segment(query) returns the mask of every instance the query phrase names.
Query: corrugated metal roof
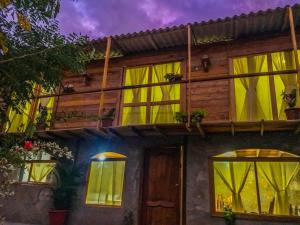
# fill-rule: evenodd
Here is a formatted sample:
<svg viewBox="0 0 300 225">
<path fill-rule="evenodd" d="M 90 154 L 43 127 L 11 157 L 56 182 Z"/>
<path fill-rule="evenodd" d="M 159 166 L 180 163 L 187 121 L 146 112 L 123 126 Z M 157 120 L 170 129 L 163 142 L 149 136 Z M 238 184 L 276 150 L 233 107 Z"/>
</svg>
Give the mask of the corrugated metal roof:
<svg viewBox="0 0 300 225">
<path fill-rule="evenodd" d="M 194 45 L 199 45 L 234 40 L 254 36 L 269 34 L 274 34 L 283 32 L 289 29 L 289 21 L 287 11 L 287 7 L 279 8 L 269 9 L 265 11 L 252 12 L 248 14 L 237 15 L 220 19 L 198 22 L 191 24 Z M 149 30 L 138 32 L 112 36 L 113 42 L 111 52 L 111 57 L 118 57 L 131 54 L 158 50 L 187 45 L 187 24 L 165 28 Z M 101 53 L 103 56 L 106 48 L 106 38 L 91 41 Z M 300 26 L 300 5 L 298 4 L 292 6 L 295 22 L 296 28 Z"/>
</svg>

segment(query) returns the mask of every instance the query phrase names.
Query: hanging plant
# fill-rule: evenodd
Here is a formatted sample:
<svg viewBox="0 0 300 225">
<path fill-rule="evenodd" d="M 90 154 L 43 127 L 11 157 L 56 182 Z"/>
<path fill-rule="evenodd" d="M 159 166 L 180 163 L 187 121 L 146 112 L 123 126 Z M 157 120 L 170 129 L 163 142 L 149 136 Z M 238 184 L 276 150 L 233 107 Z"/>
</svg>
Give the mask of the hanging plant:
<svg viewBox="0 0 300 225">
<path fill-rule="evenodd" d="M 173 82 L 177 82 L 183 79 L 182 78 L 183 76 L 181 74 L 167 73 L 164 77 L 166 80 L 172 83 Z"/>
<path fill-rule="evenodd" d="M 194 123 L 199 123 L 201 122 L 203 118 L 207 116 L 207 112 L 204 110 L 200 108 L 192 112 L 191 117 L 191 122 Z"/>
</svg>

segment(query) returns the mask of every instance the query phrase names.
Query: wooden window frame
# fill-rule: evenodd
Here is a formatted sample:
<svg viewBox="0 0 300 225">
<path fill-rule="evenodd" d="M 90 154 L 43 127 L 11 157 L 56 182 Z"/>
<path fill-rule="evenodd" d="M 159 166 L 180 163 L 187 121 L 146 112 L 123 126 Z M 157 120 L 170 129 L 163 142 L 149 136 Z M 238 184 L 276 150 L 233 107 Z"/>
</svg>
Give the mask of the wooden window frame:
<svg viewBox="0 0 300 225">
<path fill-rule="evenodd" d="M 180 95 L 178 100 L 172 100 L 164 101 L 152 102 L 151 100 L 152 88 L 154 87 L 145 87 L 147 90 L 147 97 L 146 102 L 130 103 L 124 103 L 124 90 L 121 91 L 121 102 L 118 117 L 118 124 L 122 126 L 123 109 L 126 107 L 138 107 L 142 106 L 146 107 L 146 123 L 144 124 L 152 124 L 151 121 L 151 106 L 168 105 L 179 104 L 180 110 L 186 111 L 185 110 L 185 94 L 186 96 L 185 84 L 177 84 L 180 85 Z M 153 66 L 162 64 L 180 62 L 180 72 L 183 76 L 183 78 L 186 78 L 186 71 L 184 70 L 185 64 L 183 60 L 179 60 L 173 61 L 169 61 L 149 64 L 145 64 L 136 66 L 124 67 L 123 73 L 122 76 L 122 86 L 125 86 L 125 83 L 126 69 L 137 68 L 147 67 L 149 70 L 148 75 L 148 79 L 147 84 L 152 84 L 152 70 Z M 171 83 L 170 83 L 170 85 L 175 85 Z M 141 125 L 145 125 L 143 124 L 138 124 Z M 127 90 L 131 90 L 133 89 L 129 89 Z"/>
<path fill-rule="evenodd" d="M 29 160 L 25 161 L 25 164 L 31 164 L 30 167 L 30 168 L 27 181 L 22 181 L 22 173 L 24 173 L 25 168 L 21 168 L 18 174 L 18 179 L 17 183 L 20 184 L 40 185 L 46 185 L 51 186 L 54 184 L 51 182 L 40 182 L 30 181 L 30 179 L 32 171 L 32 164 L 35 163 L 57 163 L 57 161 L 53 160 Z"/>
<path fill-rule="evenodd" d="M 239 55 L 231 56 L 228 58 L 229 74 L 234 74 L 233 64 L 233 60 L 237 58 L 239 58 L 246 57 L 247 59 L 250 57 L 264 55 L 267 57 L 267 62 L 268 72 L 272 73 L 273 72 L 272 59 L 272 55 L 273 53 L 282 52 L 289 52 L 294 50 L 292 49 L 285 49 L 287 50 L 274 51 L 270 51 L 266 52 L 256 53 L 245 55 Z M 270 90 L 269 88 L 271 104 L 273 120 L 272 121 L 279 121 L 278 112 L 275 85 L 274 80 L 274 76 L 269 74 L 268 79 L 269 77 L 269 82 Z M 230 112 L 229 118 L 233 121 L 237 121 L 236 118 L 236 109 L 235 90 L 234 79 L 230 79 L 229 84 L 229 97 L 230 95 L 229 104 L 230 108 L 229 112 Z"/>
<path fill-rule="evenodd" d="M 123 207 L 124 197 L 125 190 L 126 172 L 127 157 L 125 158 L 107 158 L 104 160 L 100 160 L 94 159 L 90 160 L 90 161 L 86 178 L 85 193 L 85 195 L 83 205 L 87 207 L 98 208 L 114 208 L 118 209 Z M 120 161 L 125 162 L 124 173 L 123 183 L 122 192 L 122 196 L 121 203 L 119 206 L 115 205 L 95 204 L 89 204 L 86 202 L 87 198 L 89 182 L 91 173 L 91 166 L 92 162 L 100 162 L 103 161 L 113 161 L 111 162 Z"/>
<path fill-rule="evenodd" d="M 215 206 L 215 191 L 214 174 L 214 170 L 213 163 L 217 161 L 226 162 L 253 162 L 256 166 L 256 162 L 300 162 L 300 157 L 218 157 L 210 156 L 208 159 L 209 176 L 209 180 L 210 198 L 210 206 L 211 216 L 216 217 L 224 217 L 224 212 L 217 212 Z M 258 214 L 261 213 L 256 214 L 236 213 L 236 218 L 241 219 L 252 220 L 267 221 L 290 222 L 300 222 L 300 216 L 275 215 Z M 258 208 L 259 209 L 261 208 L 259 188 L 257 188 L 258 183 L 257 180 L 257 170 L 255 167 L 255 174 L 256 192 Z"/>
</svg>

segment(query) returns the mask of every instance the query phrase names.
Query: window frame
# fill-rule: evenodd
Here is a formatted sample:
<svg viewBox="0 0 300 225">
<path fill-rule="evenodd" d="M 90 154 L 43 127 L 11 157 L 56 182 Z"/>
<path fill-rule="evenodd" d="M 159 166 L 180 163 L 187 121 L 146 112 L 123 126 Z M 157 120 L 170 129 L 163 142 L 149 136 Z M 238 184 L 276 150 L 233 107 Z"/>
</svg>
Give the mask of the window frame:
<svg viewBox="0 0 300 225">
<path fill-rule="evenodd" d="M 95 159 L 91 159 L 89 162 L 89 164 L 86 178 L 85 183 L 86 183 L 84 192 L 85 196 L 83 199 L 84 200 L 83 204 L 85 207 L 100 208 L 114 208 L 118 209 L 123 207 L 124 196 L 125 190 L 126 174 L 127 156 L 124 158 L 106 158 L 103 160 Z M 124 170 L 124 174 L 122 190 L 122 194 L 121 203 L 119 206 L 115 205 L 94 204 L 89 204 L 86 202 L 87 198 L 89 182 L 91 173 L 91 165 L 93 161 L 97 162 L 106 161 L 121 161 L 125 162 Z M 122 154 L 122 153 L 115 152 L 115 153 Z M 105 153 L 104 151 L 103 153 Z"/>
<path fill-rule="evenodd" d="M 252 163 L 259 162 L 300 162 L 300 157 L 221 157 L 209 156 L 208 159 L 209 178 L 210 200 L 210 212 L 211 216 L 216 217 L 224 217 L 224 212 L 217 212 L 215 206 L 215 194 L 214 173 L 214 168 L 213 164 L 215 161 L 240 162 L 254 162 Z M 235 212 L 236 218 L 241 219 L 245 219 L 263 221 L 268 221 L 289 222 L 300 222 L 300 216 L 275 215 L 257 214 L 253 214 L 239 213 Z M 260 204 L 259 202 L 256 204 Z"/>
<path fill-rule="evenodd" d="M 285 49 L 277 50 L 262 52 L 255 53 L 243 55 L 239 55 L 239 54 L 228 57 L 228 62 L 229 74 L 232 75 L 234 74 L 233 64 L 233 60 L 237 58 L 241 58 L 244 57 L 248 58 L 250 57 L 262 55 L 266 55 L 267 59 L 266 58 L 267 62 L 268 73 L 273 73 L 272 59 L 272 55 L 273 53 L 282 52 L 287 52 L 294 51 L 293 49 L 289 48 L 290 49 Z M 274 75 L 268 75 L 270 88 L 269 88 L 271 104 L 272 113 L 273 119 L 272 121 L 277 121 L 279 120 L 277 104 L 276 99 L 276 93 L 274 79 Z M 229 116 L 232 121 L 241 122 L 236 120 L 236 107 L 235 90 L 235 86 L 234 79 L 229 79 L 229 105 L 230 109 L 229 111 L 230 115 Z"/>
<path fill-rule="evenodd" d="M 30 179 L 32 171 L 32 164 L 35 163 L 53 163 L 57 164 L 57 161 L 55 160 L 51 160 L 52 159 L 48 160 L 27 160 L 26 159 L 25 164 L 31 164 L 30 167 L 29 174 L 28 172 L 28 177 L 27 181 L 22 181 L 21 178 L 22 177 L 21 174 L 24 173 L 25 168 L 20 168 L 20 170 L 18 174 L 18 179 L 17 184 L 22 184 L 27 185 L 25 184 L 32 185 L 41 185 L 52 186 L 55 184 L 52 182 L 40 182 L 30 181 Z M 55 171 L 55 168 L 54 169 Z"/>
<path fill-rule="evenodd" d="M 151 121 L 151 107 L 153 106 L 164 105 L 168 105 L 179 104 L 179 107 L 181 111 L 185 111 L 186 105 L 186 85 L 182 83 L 180 83 L 180 95 L 178 100 L 173 100 L 153 102 L 151 100 L 152 86 L 149 86 L 145 87 L 147 91 L 147 97 L 146 102 L 130 103 L 124 103 L 124 90 L 126 89 L 122 89 L 121 93 L 121 97 L 120 99 L 121 103 L 119 109 L 118 124 L 122 126 L 128 126 L 122 124 L 123 113 L 123 109 L 126 107 L 135 107 L 142 106 L 146 107 L 146 115 L 145 124 L 137 124 L 139 125 L 143 125 L 152 124 Z M 148 76 L 148 80 L 146 85 L 152 84 L 152 70 L 153 66 L 163 64 L 171 63 L 180 62 L 180 73 L 183 77 L 183 79 L 186 79 L 186 73 L 185 66 L 186 64 L 184 60 L 180 59 L 181 60 L 175 60 L 158 62 L 154 63 L 146 64 L 140 64 L 140 65 L 124 67 L 122 75 L 122 87 L 126 87 L 125 82 L 126 70 L 128 69 L 137 68 L 148 67 L 149 71 Z M 131 90 L 133 89 L 129 89 L 127 90 Z M 172 85 L 172 83 L 169 84 Z"/>
</svg>

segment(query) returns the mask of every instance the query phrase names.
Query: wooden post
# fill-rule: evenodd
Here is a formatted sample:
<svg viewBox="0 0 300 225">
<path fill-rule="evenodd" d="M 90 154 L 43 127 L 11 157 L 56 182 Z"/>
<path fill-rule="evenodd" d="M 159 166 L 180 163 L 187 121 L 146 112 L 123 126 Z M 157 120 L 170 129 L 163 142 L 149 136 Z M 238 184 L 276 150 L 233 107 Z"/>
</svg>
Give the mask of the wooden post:
<svg viewBox="0 0 300 225">
<path fill-rule="evenodd" d="M 103 113 L 104 99 L 104 93 L 103 88 L 106 88 L 107 80 L 108 70 L 110 54 L 111 44 L 111 37 L 108 37 L 107 40 L 107 44 L 105 56 L 105 60 L 103 74 L 101 88 L 102 89 L 100 93 L 100 101 L 99 106 L 98 117 L 101 118 Z M 97 124 L 97 128 L 100 128 L 102 125 L 101 120 L 99 119 Z"/>
<path fill-rule="evenodd" d="M 297 99 L 298 99 L 296 103 L 297 107 L 300 107 L 299 95 L 300 81 L 300 68 L 299 63 L 297 42 L 296 37 L 294 21 L 293 12 L 291 7 L 289 5 L 288 9 L 289 21 L 290 25 L 291 37 L 292 44 L 295 57 L 295 60 L 297 72 L 297 87 L 298 85 L 297 92 Z"/>
<path fill-rule="evenodd" d="M 190 127 L 191 121 L 191 49 L 192 41 L 191 28 L 190 23 L 187 28 L 188 28 L 188 66 L 188 85 L 188 127 Z"/>
</svg>

